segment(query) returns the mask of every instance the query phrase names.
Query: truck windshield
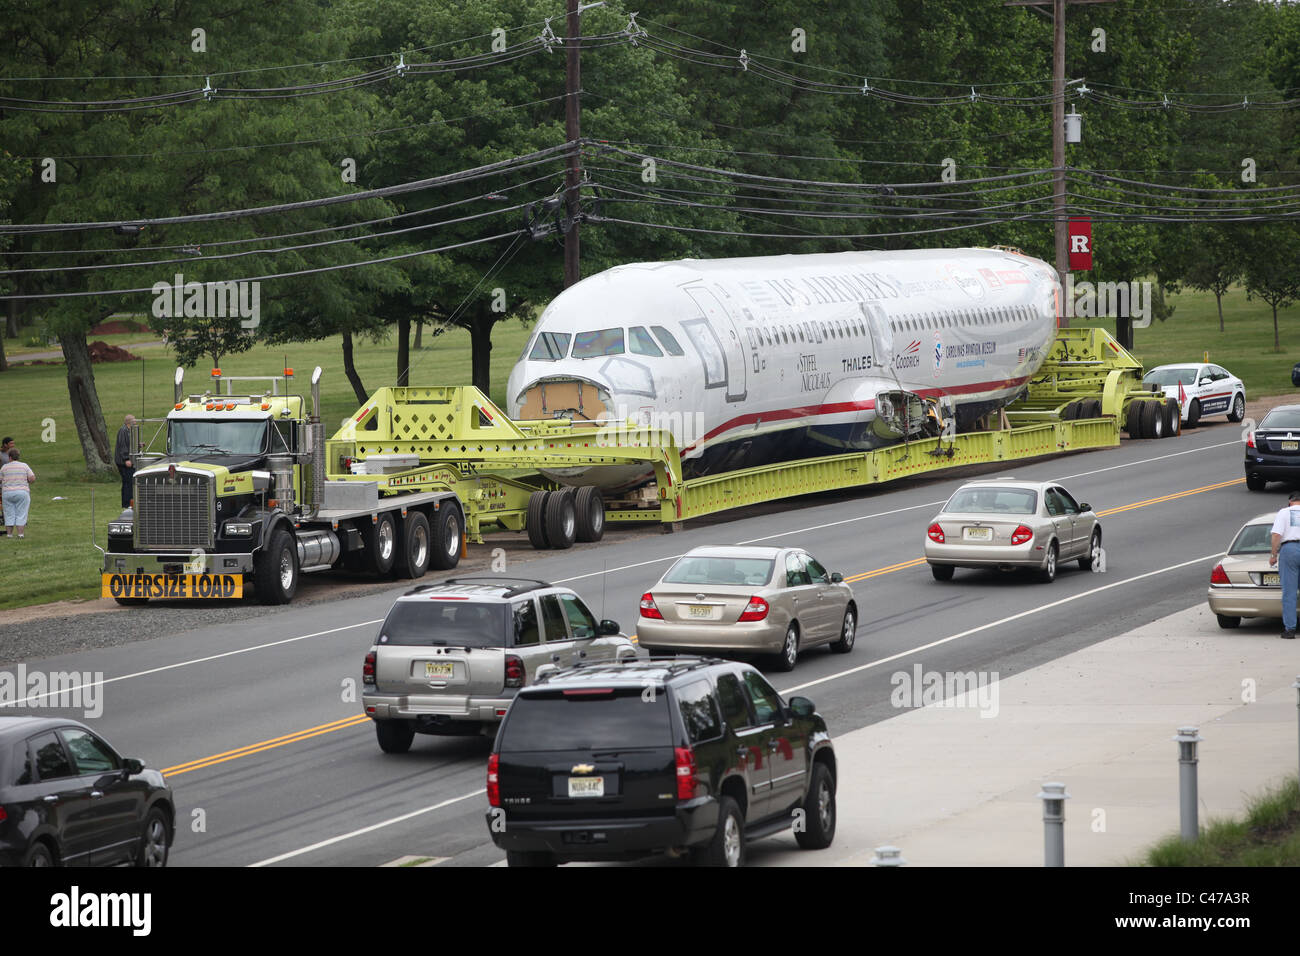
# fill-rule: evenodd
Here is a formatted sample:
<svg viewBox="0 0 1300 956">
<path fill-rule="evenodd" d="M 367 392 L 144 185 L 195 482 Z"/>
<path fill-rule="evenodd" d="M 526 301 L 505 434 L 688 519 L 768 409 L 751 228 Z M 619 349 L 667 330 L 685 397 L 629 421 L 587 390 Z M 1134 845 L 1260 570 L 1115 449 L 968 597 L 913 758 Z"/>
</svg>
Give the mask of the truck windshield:
<svg viewBox="0 0 1300 956">
<path fill-rule="evenodd" d="M 168 444 L 168 454 L 172 456 L 199 455 L 259 455 L 265 453 L 267 424 L 265 420 L 248 421 L 200 419 L 173 419 L 169 421 Z"/>
<path fill-rule="evenodd" d="M 381 628 L 378 644 L 466 647 L 504 647 L 506 637 L 506 616 L 510 605 L 457 599 L 399 601 L 391 609 Z"/>
</svg>

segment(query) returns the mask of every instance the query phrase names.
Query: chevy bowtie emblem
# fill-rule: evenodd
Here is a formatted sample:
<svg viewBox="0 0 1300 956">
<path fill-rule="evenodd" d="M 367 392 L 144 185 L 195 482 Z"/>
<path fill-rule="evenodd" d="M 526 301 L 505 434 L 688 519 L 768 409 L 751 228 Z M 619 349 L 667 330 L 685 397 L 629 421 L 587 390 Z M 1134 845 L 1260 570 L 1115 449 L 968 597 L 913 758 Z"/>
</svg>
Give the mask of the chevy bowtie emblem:
<svg viewBox="0 0 1300 956">
<path fill-rule="evenodd" d="M 570 769 L 572 774 L 591 774 L 594 770 L 594 766 L 587 764 L 579 764 L 574 766 Z"/>
</svg>

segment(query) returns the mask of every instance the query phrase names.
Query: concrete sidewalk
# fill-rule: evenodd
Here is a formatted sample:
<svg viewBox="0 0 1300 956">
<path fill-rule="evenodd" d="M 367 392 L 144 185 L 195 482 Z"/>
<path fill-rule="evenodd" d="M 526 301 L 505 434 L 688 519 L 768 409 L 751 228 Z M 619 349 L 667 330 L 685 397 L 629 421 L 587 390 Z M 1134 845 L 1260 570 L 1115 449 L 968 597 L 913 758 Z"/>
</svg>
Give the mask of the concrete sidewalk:
<svg viewBox="0 0 1300 956">
<path fill-rule="evenodd" d="M 1121 865 L 1179 827 L 1176 727 L 1191 724 L 1200 727 L 1199 764 L 1200 820 L 1243 813 L 1247 798 L 1297 772 L 1297 693 L 1291 686 L 1300 672 L 1300 641 L 1279 640 L 1280 622 L 1223 631 L 1204 603 L 997 683 L 997 716 L 982 717 L 979 708 L 926 706 L 837 738 L 839 823 L 834 847 L 817 854 L 777 853 L 771 863 L 799 865 L 869 865 L 874 846 L 897 845 L 910 865 L 1043 865 L 1042 804 L 1035 796 L 1045 780 L 1067 785 L 1065 856 L 1067 865 Z"/>
</svg>

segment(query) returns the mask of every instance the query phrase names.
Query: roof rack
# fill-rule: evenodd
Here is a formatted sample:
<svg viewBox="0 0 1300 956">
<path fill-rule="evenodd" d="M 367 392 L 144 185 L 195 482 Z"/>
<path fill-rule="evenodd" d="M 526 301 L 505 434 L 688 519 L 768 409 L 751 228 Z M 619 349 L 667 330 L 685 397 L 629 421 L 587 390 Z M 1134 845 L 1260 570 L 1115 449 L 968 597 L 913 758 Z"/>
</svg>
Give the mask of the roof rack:
<svg viewBox="0 0 1300 956">
<path fill-rule="evenodd" d="M 506 588 L 506 597 L 512 597 L 539 587 L 552 587 L 549 582 L 533 579 L 503 575 L 477 575 L 457 577 L 444 580 L 439 584 L 450 585 L 488 583 Z"/>
</svg>

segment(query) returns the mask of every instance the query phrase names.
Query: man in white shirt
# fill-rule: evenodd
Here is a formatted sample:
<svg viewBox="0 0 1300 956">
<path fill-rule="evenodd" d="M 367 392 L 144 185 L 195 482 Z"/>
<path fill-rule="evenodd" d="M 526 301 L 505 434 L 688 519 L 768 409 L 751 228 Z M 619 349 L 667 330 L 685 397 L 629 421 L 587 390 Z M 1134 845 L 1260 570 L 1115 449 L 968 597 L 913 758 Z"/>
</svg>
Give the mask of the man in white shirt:
<svg viewBox="0 0 1300 956">
<path fill-rule="evenodd" d="M 1290 493 L 1288 507 L 1279 511 L 1271 528 L 1271 543 L 1270 566 L 1279 566 L 1282 590 L 1282 608 L 1284 629 L 1280 637 L 1286 639 L 1295 639 L 1297 622 L 1297 593 L 1300 582 L 1300 488 Z"/>
</svg>

